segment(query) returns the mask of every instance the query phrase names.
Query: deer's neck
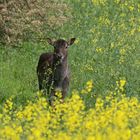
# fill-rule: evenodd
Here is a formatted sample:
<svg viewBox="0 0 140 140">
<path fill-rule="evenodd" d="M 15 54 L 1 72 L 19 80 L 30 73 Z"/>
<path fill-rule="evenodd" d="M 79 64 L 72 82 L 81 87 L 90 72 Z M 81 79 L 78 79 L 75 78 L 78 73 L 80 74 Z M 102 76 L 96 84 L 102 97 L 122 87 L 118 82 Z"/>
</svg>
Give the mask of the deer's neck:
<svg viewBox="0 0 140 140">
<path fill-rule="evenodd" d="M 53 63 L 53 72 L 54 86 L 57 87 L 61 87 L 62 85 L 62 83 L 65 77 L 67 76 L 68 72 L 67 55 L 63 60 L 62 62 L 56 61 L 56 59 Z"/>
<path fill-rule="evenodd" d="M 55 57 L 54 55 L 53 57 L 53 70 L 58 69 L 65 69 L 67 66 L 67 54 L 62 61 L 61 61 L 56 58 Z"/>
</svg>

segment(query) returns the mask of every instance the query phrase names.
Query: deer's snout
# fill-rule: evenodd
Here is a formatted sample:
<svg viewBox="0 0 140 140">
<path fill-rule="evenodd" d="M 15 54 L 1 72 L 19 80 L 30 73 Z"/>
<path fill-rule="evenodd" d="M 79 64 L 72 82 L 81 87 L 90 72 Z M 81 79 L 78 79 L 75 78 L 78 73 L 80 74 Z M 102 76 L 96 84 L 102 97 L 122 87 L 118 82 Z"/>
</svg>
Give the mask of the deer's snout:
<svg viewBox="0 0 140 140">
<path fill-rule="evenodd" d="M 63 54 L 56 54 L 56 57 L 59 59 L 63 59 Z"/>
</svg>

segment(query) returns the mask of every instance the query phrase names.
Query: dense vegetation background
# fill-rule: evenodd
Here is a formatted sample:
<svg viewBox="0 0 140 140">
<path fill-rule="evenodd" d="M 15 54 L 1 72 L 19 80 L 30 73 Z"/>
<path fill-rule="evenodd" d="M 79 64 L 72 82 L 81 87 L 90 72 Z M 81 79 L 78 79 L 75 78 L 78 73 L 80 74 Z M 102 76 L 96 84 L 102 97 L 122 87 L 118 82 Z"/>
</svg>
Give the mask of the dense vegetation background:
<svg viewBox="0 0 140 140">
<path fill-rule="evenodd" d="M 49 0 L 1 0 L 0 3 L 0 139 L 5 140 L 51 140 L 53 139 L 62 140 L 139 140 L 140 136 L 140 73 L 140 0 Z M 40 54 L 44 52 L 53 51 L 53 48 L 46 41 L 47 36 L 55 39 L 62 38 L 67 40 L 75 36 L 76 41 L 69 49 L 69 54 L 68 58 L 71 69 L 71 82 L 68 96 L 63 103 L 60 103 L 61 93 L 56 93 L 58 97 L 55 101 L 53 107 L 49 105 L 46 99 L 38 89 L 38 85 L 36 72 L 36 68 Z"/>
<path fill-rule="evenodd" d="M 71 94 L 71 90 L 75 89 L 79 90 L 88 80 L 92 80 L 94 87 L 92 93 L 93 97 L 105 96 L 112 91 L 114 91 L 116 86 L 116 81 L 122 80 L 126 81 L 125 90 L 126 96 L 135 96 L 139 98 L 140 86 L 140 61 L 139 57 L 140 51 L 140 4 L 138 0 L 131 1 L 125 0 L 117 0 L 111 1 L 107 0 L 99 1 L 94 0 L 90 1 L 84 0 L 67 0 L 59 1 L 55 0 L 51 1 L 37 0 L 36 1 L 30 0 L 19 1 L 11 0 L 3 0 L 0 4 L 0 43 L 1 41 L 0 50 L 0 101 L 1 103 L 10 96 L 14 96 L 14 99 L 17 104 L 25 103 L 27 99 L 33 99 L 34 101 L 38 87 L 36 72 L 36 68 L 39 56 L 42 52 L 46 52 L 54 49 L 46 43 L 45 37 L 51 37 L 56 39 L 61 38 L 68 39 L 75 36 L 77 39 L 75 44 L 69 48 L 69 63 L 71 67 L 71 83 L 69 96 Z M 86 94 L 85 99 L 89 104 L 93 104 L 93 99 L 91 95 L 88 98 Z"/>
</svg>

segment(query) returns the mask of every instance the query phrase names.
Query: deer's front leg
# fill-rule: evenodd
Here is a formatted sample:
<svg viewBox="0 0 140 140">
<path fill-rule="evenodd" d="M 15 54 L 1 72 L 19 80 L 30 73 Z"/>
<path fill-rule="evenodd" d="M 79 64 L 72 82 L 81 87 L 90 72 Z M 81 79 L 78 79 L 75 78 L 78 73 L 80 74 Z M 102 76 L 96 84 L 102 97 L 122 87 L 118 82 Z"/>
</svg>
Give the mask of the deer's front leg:
<svg viewBox="0 0 140 140">
<path fill-rule="evenodd" d="M 62 84 L 62 99 L 63 101 L 68 91 L 69 83 L 69 78 L 67 77 L 66 76 Z"/>
</svg>

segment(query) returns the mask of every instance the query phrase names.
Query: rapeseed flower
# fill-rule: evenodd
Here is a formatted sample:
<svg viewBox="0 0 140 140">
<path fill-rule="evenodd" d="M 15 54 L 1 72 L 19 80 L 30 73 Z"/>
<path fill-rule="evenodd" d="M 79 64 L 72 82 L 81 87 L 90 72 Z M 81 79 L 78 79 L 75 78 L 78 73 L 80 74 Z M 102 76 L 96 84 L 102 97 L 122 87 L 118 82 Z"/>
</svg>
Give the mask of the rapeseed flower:
<svg viewBox="0 0 140 140">
<path fill-rule="evenodd" d="M 32 140 L 36 139 L 41 140 L 50 139 L 66 139 L 70 140 L 77 139 L 81 140 L 86 139 L 91 140 L 89 139 L 94 139 L 98 140 L 103 139 L 112 139 L 117 140 L 121 139 L 125 140 L 132 139 L 136 140 L 139 139 L 140 133 L 140 104 L 139 100 L 135 97 L 128 98 L 123 94 L 125 90 L 122 90 L 126 84 L 126 80 L 122 79 L 117 82 L 117 88 L 119 88 L 119 95 L 114 95 L 116 92 L 111 92 L 106 98 L 98 97 L 96 99 L 95 107 L 91 107 L 87 109 L 82 97 L 80 93 L 76 90 L 72 92 L 71 98 L 68 98 L 62 103 L 59 102 L 59 98 L 56 99 L 54 108 L 49 105 L 45 97 L 39 96 L 36 101 L 32 102 L 33 101 L 28 101 L 27 105 L 18 107 L 20 108 L 13 109 L 14 103 L 11 99 L 7 101 L 3 106 L 7 111 L 3 109 L 0 115 L 0 139 L 8 140 L 9 139 L 15 140 L 19 140 L 23 138 L 26 139 Z M 92 92 L 92 90 L 86 90 L 93 87 L 93 83 L 91 80 L 86 83 L 85 90 L 87 94 Z M 58 97 L 60 93 L 56 93 Z"/>
</svg>

